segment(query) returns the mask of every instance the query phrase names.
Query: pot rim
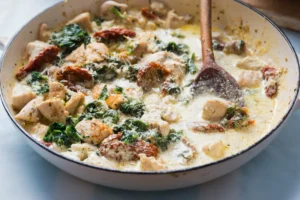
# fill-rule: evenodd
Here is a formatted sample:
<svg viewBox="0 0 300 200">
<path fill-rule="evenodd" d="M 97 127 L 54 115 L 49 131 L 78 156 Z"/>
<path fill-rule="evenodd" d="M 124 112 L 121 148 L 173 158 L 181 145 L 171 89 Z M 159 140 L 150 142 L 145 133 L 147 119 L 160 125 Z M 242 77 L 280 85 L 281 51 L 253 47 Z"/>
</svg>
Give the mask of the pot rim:
<svg viewBox="0 0 300 200">
<path fill-rule="evenodd" d="M 113 169 L 102 167 L 100 167 L 88 164 L 68 158 L 55 151 L 50 149 L 33 138 L 14 118 L 14 117 L 10 111 L 6 102 L 3 96 L 2 86 L 2 80 L 0 80 L 0 92 L 1 100 L 6 112 L 14 124 L 24 135 L 37 145 L 53 155 L 65 160 L 81 166 L 90 168 L 102 171 L 109 172 L 125 174 L 146 175 L 159 175 L 188 172 L 209 167 L 217 165 L 226 162 L 243 154 L 249 151 L 257 146 L 268 138 L 278 129 L 291 113 L 296 103 L 299 92 L 300 80 L 300 69 L 299 60 L 294 48 L 289 40 L 285 34 L 271 19 L 266 16 L 260 11 L 253 7 L 239 0 L 235 0 L 235 2 L 239 3 L 255 12 L 259 15 L 267 20 L 282 36 L 288 44 L 290 48 L 294 54 L 298 67 L 298 83 L 297 89 L 295 92 L 295 96 L 287 112 L 278 124 L 267 134 L 262 138 L 247 148 L 237 153 L 230 156 L 217 161 L 202 165 L 175 170 L 159 171 L 151 171 L 147 172 L 139 171 L 129 171 Z M 0 78 L 2 74 L 2 70 L 4 59 L 11 44 L 15 38 L 25 26 L 32 21 L 38 18 L 44 12 L 63 3 L 63 1 L 55 4 L 39 12 L 36 16 L 32 18 L 21 27 L 14 35 L 10 40 L 7 45 L 2 55 L 0 63 Z"/>
</svg>

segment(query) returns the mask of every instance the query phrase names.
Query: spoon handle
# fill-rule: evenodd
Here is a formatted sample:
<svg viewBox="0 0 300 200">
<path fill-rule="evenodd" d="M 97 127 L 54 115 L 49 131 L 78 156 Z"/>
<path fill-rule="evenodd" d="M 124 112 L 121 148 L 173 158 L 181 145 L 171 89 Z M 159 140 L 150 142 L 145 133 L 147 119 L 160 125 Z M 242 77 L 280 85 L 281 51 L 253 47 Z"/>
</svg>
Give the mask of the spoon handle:
<svg viewBox="0 0 300 200">
<path fill-rule="evenodd" d="M 214 62 L 214 57 L 212 45 L 211 20 L 212 17 L 210 16 L 212 15 L 211 10 L 212 4 L 212 0 L 200 0 L 200 19 L 201 35 L 202 55 L 204 65 L 202 66 L 207 66 L 206 64 L 213 62 Z"/>
</svg>

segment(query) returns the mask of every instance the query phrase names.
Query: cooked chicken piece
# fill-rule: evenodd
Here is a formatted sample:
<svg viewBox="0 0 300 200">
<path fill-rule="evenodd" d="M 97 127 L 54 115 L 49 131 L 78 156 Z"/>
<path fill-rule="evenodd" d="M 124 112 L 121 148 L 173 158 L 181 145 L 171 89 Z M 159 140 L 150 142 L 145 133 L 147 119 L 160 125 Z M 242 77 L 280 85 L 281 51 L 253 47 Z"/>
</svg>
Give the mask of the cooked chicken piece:
<svg viewBox="0 0 300 200">
<path fill-rule="evenodd" d="M 166 164 L 160 159 L 156 159 L 155 157 L 148 157 L 144 154 L 139 154 L 140 160 L 140 166 L 141 170 L 146 171 L 152 171 L 167 170 L 168 168 Z"/>
<path fill-rule="evenodd" d="M 107 104 L 109 108 L 116 109 L 114 110 L 118 109 L 122 102 L 123 103 L 125 101 L 125 97 L 124 99 L 123 95 L 117 94 L 114 94 L 110 95 L 106 101 L 106 105 Z"/>
<path fill-rule="evenodd" d="M 42 101 L 42 99 L 41 97 L 37 97 L 29 102 L 15 117 L 17 120 L 21 120 L 29 122 L 38 122 L 40 120 L 40 116 L 41 116 L 39 111 L 37 107 Z"/>
<path fill-rule="evenodd" d="M 83 136 L 83 141 L 96 145 L 100 144 L 102 141 L 110 135 L 114 133 L 113 132 L 110 127 L 109 127 L 100 120 L 98 119 L 94 119 L 90 120 L 84 120 L 78 123 L 75 128 Z"/>
<path fill-rule="evenodd" d="M 126 10 L 128 6 L 127 4 L 119 3 L 118 3 L 114 1 L 107 1 L 103 3 L 100 8 L 100 15 L 106 19 L 111 20 L 115 18 L 116 16 L 112 11 L 112 10 L 114 7 L 118 9 L 121 13 L 125 12 L 125 10 Z"/>
<path fill-rule="evenodd" d="M 135 148 L 136 153 L 139 154 L 144 154 L 149 157 L 156 157 L 158 153 L 158 149 L 155 145 L 148 142 L 146 142 L 143 140 L 138 140 L 134 146 Z"/>
<path fill-rule="evenodd" d="M 12 104 L 13 108 L 17 110 L 21 110 L 25 105 L 33 99 L 36 98 L 36 94 L 31 91 L 30 87 L 24 85 L 18 84 L 16 84 L 12 91 Z"/>
<path fill-rule="evenodd" d="M 150 62 L 148 65 L 138 71 L 137 80 L 137 85 L 141 87 L 146 91 L 148 91 L 152 88 L 154 87 L 158 87 L 166 78 L 170 73 L 170 71 L 168 70 L 162 65 L 157 62 Z"/>
<path fill-rule="evenodd" d="M 27 130 L 31 133 L 34 134 L 35 138 L 37 138 L 39 140 L 43 140 L 44 137 L 47 132 L 49 127 L 40 123 L 36 123 L 38 124 L 35 124 L 31 126 L 29 126 Z"/>
<path fill-rule="evenodd" d="M 261 83 L 262 79 L 260 72 L 252 71 L 242 71 L 239 75 L 238 82 L 239 86 L 243 88 L 244 87 L 252 88 L 259 87 L 260 83 Z"/>
<path fill-rule="evenodd" d="M 157 1 L 153 1 L 150 6 L 151 9 L 156 15 L 163 16 L 167 15 L 168 11 L 166 7 L 163 3 Z"/>
<path fill-rule="evenodd" d="M 176 122 L 178 121 L 180 117 L 179 113 L 178 113 L 175 111 L 171 109 L 168 109 L 163 113 L 162 118 L 162 119 L 168 122 Z"/>
<path fill-rule="evenodd" d="M 92 89 L 92 95 L 93 99 L 96 99 L 94 100 L 98 99 L 104 86 L 104 84 L 99 84 L 95 85 Z"/>
<path fill-rule="evenodd" d="M 77 24 L 83 29 L 88 32 L 92 32 L 91 17 L 90 13 L 88 12 L 84 12 L 86 13 L 82 13 L 78 15 L 70 21 L 69 20 L 68 24 Z"/>
<path fill-rule="evenodd" d="M 219 141 L 210 144 L 204 145 L 202 149 L 204 153 L 211 157 L 215 159 L 219 159 L 223 157 L 224 155 L 225 149 L 226 151 L 226 146 L 224 145 L 222 141 L 219 140 Z"/>
<path fill-rule="evenodd" d="M 169 134 L 170 130 L 169 123 L 161 119 L 161 115 L 159 111 L 155 111 L 157 112 L 148 112 L 143 115 L 141 119 L 143 121 L 147 122 L 150 126 L 152 128 L 158 128 L 158 132 L 163 136 L 167 136 Z"/>
<path fill-rule="evenodd" d="M 84 102 L 85 96 L 83 93 L 79 92 L 72 96 L 70 100 L 66 103 L 65 108 L 68 112 L 71 115 L 75 114 L 76 109 Z"/>
<path fill-rule="evenodd" d="M 203 107 L 203 111 L 202 115 L 203 119 L 211 121 L 217 121 L 221 120 L 224 116 L 226 112 L 228 103 L 224 101 L 213 99 L 215 100 L 208 100 Z"/>
<path fill-rule="evenodd" d="M 35 45 L 31 45 L 31 46 L 37 46 L 35 47 L 29 47 L 29 48 L 28 52 L 27 52 L 30 57 L 29 60 L 29 62 L 16 73 L 16 77 L 19 81 L 23 79 L 29 72 L 41 70 L 41 69 L 44 65 L 49 63 L 55 60 L 56 59 L 59 52 L 59 48 L 57 46 L 53 45 L 46 46 L 45 48 L 42 48 L 43 44 L 39 45 L 39 44 Z M 30 46 L 30 45 L 29 44 L 27 45 Z M 35 54 L 38 53 L 37 55 Z"/>
<path fill-rule="evenodd" d="M 167 15 L 166 22 L 166 28 L 174 29 L 179 28 L 184 25 L 188 23 L 192 20 L 192 17 L 190 15 L 180 16 L 176 14 L 174 10 L 170 10 Z"/>
<path fill-rule="evenodd" d="M 49 85 L 49 98 L 59 98 L 63 100 L 64 100 L 66 96 L 67 90 L 65 87 L 65 86 L 58 82 L 51 82 Z"/>
<path fill-rule="evenodd" d="M 109 138 L 104 139 L 100 146 L 99 150 L 100 154 L 109 159 L 110 159 L 114 160 L 118 162 L 125 161 L 133 161 L 138 160 L 138 156 L 133 145 L 128 145 L 121 141 L 120 140 L 121 136 L 122 138 L 122 133 L 118 133 L 120 134 L 113 134 L 108 137 Z"/>
<path fill-rule="evenodd" d="M 69 55 L 65 58 L 65 61 L 74 63 L 80 66 L 86 63 L 88 63 L 99 62 L 103 60 L 106 54 L 107 56 L 108 52 L 108 49 L 105 44 L 101 43 L 93 42 L 89 44 L 88 44 L 86 48 L 82 45 L 76 49 Z"/>
<path fill-rule="evenodd" d="M 146 52 L 147 54 L 148 48 L 148 43 L 145 41 L 140 41 L 137 45 L 137 46 L 133 51 L 133 55 L 137 57 L 142 57 Z"/>
<path fill-rule="evenodd" d="M 89 154 L 96 151 L 97 149 L 96 147 L 90 144 L 86 143 L 81 143 L 83 144 L 75 143 L 77 144 L 72 144 L 71 146 L 71 150 L 72 152 L 76 152 L 77 154 L 77 155 L 81 161 L 87 158 Z"/>
<path fill-rule="evenodd" d="M 60 99 L 52 99 L 44 101 L 37 106 L 38 109 L 45 118 L 53 122 L 58 122 L 65 123 L 66 117 L 68 116 L 68 112 L 65 110 L 64 106 L 64 102 Z"/>
<path fill-rule="evenodd" d="M 29 61 L 32 60 L 44 50 L 51 45 L 48 45 L 50 44 L 40 41 L 36 40 L 36 41 L 28 43 L 27 45 L 26 52 L 26 57 L 29 57 Z"/>
<path fill-rule="evenodd" d="M 250 57 L 248 56 L 246 57 L 241 60 L 240 60 L 236 63 L 236 67 L 247 70 L 253 70 L 257 71 L 261 69 L 265 64 L 264 62 L 255 57 Z"/>
<path fill-rule="evenodd" d="M 47 42 L 50 37 L 51 33 L 49 31 L 47 24 L 43 23 L 40 25 L 39 31 L 39 35 L 38 37 L 40 41 Z"/>
</svg>

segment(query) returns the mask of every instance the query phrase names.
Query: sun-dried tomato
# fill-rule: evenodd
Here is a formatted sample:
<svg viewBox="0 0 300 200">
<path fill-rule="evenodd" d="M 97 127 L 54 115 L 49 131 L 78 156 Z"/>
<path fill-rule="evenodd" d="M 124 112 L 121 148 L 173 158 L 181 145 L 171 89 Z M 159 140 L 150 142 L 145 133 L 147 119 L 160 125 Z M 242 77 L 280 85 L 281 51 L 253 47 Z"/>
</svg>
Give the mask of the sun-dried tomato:
<svg viewBox="0 0 300 200">
<path fill-rule="evenodd" d="M 154 14 L 153 13 L 149 8 L 142 8 L 141 11 L 142 15 L 149 19 L 155 19 L 158 17 Z"/>
<path fill-rule="evenodd" d="M 124 36 L 128 37 L 132 37 L 131 38 L 136 36 L 136 33 L 133 31 L 127 29 L 121 28 L 111 28 L 113 29 L 109 29 L 101 31 L 94 33 L 94 37 L 97 38 L 113 40 L 113 39 L 117 39 Z"/>
<path fill-rule="evenodd" d="M 135 152 L 136 150 L 137 154 L 139 154 L 143 153 L 144 154 L 148 157 L 152 156 L 155 157 L 157 156 L 158 152 L 158 148 L 154 145 L 149 143 L 142 140 L 140 140 L 136 142 L 135 147 Z"/>
<path fill-rule="evenodd" d="M 29 61 L 29 62 L 26 66 L 19 70 L 17 74 L 16 73 L 16 78 L 19 80 L 23 79 L 29 72 L 41 70 L 39 69 L 45 64 L 51 62 L 57 58 L 57 54 L 59 53 L 59 48 L 53 45 L 51 45 L 39 53 L 33 60 Z"/>
</svg>

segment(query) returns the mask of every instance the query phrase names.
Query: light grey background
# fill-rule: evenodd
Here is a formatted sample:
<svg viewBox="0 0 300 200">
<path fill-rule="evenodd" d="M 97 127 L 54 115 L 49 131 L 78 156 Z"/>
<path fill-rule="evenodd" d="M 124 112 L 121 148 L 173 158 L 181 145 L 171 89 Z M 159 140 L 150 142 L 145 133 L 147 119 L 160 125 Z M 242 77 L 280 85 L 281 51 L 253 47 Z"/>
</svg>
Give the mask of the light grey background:
<svg viewBox="0 0 300 200">
<path fill-rule="evenodd" d="M 20 133 L 16 130 L 6 114 L 1 103 L 0 108 L 0 200 L 10 200 L 18 199 L 27 200 L 70 199 L 74 200 L 81 199 L 108 199 L 112 200 L 123 199 L 133 200 L 136 199 L 173 199 L 171 200 L 181 199 L 192 200 L 197 199 L 238 200 L 236 199 L 251 200 L 267 199 L 278 200 L 300 200 L 300 111 L 295 112 L 275 141 L 257 157 L 241 168 L 223 177 L 208 183 L 180 190 L 161 192 L 134 192 L 118 190 L 95 185 L 78 179 L 69 175 L 53 166 L 36 154 L 25 142 Z M 0 36 L 11 36 L 27 21 L 40 11 L 60 0 L 0 0 Z M 300 52 L 300 33 L 285 30 L 297 51 Z"/>
</svg>

